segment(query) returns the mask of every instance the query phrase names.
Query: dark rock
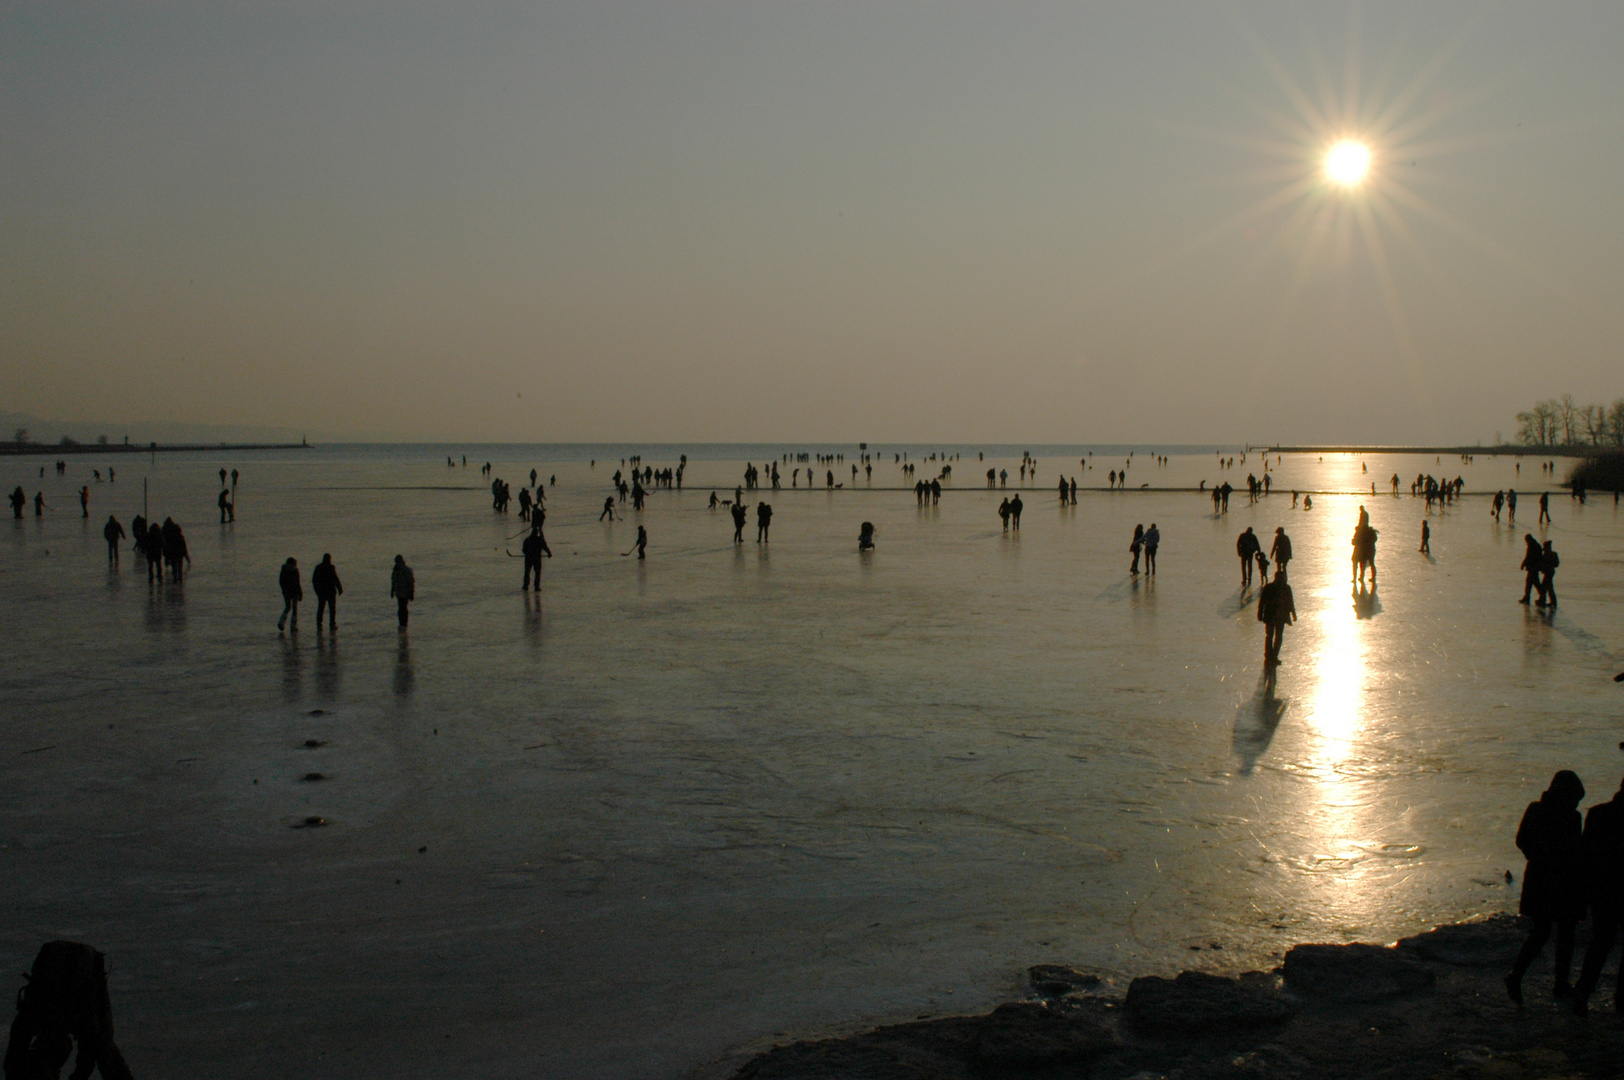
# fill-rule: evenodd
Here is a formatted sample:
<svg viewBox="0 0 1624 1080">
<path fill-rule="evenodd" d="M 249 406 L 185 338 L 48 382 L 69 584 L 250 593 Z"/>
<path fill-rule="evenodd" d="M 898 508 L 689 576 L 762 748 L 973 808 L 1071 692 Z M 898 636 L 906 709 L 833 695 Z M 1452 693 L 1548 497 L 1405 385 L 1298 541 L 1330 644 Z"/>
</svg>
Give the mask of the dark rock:
<svg viewBox="0 0 1624 1080">
<path fill-rule="evenodd" d="M 327 779 L 326 775 L 319 772 L 311 772 L 306 774 L 301 778 L 302 782 L 319 782 Z"/>
<path fill-rule="evenodd" d="M 1332 945 L 1326 944 L 1298 945 L 1287 952 L 1282 969 L 1287 986 L 1294 992 L 1351 1001 L 1370 1001 L 1399 996 L 1430 988 L 1435 982 L 1434 973 L 1428 968 L 1396 950 L 1369 944 Z"/>
<path fill-rule="evenodd" d="M 314 749 L 326 745 L 324 741 L 313 739 L 304 740 L 303 747 L 307 749 Z"/>
<path fill-rule="evenodd" d="M 1067 1015 L 1051 1010 L 1041 1003 L 1030 1002 L 1001 1005 L 983 1021 L 974 1049 L 974 1058 L 980 1066 L 994 1068 L 1028 1068 L 1087 1062 L 1111 1050 L 1115 1044 L 1115 1037 L 1107 1025 L 1092 1017 L 1081 1015 Z"/>
<path fill-rule="evenodd" d="M 1074 991 L 1090 989 L 1098 986 L 1102 980 L 1098 975 L 1082 972 L 1068 966 L 1046 964 L 1033 966 L 1028 969 L 1030 985 L 1039 993 L 1049 997 L 1058 997 Z"/>
<path fill-rule="evenodd" d="M 1293 1016 L 1294 1008 L 1274 992 L 1254 984 L 1194 971 L 1181 973 L 1174 981 L 1152 976 L 1132 980 L 1125 1003 L 1134 1026 L 1149 1033 L 1173 1037 L 1196 1037 L 1232 1031 L 1252 1030 L 1285 1022 Z"/>
<path fill-rule="evenodd" d="M 1504 967 L 1509 965 L 1520 947 L 1523 932 L 1514 916 L 1503 914 L 1479 921 L 1438 927 L 1430 932 L 1401 940 L 1398 949 L 1418 959 L 1460 966 L 1481 966 Z"/>
</svg>

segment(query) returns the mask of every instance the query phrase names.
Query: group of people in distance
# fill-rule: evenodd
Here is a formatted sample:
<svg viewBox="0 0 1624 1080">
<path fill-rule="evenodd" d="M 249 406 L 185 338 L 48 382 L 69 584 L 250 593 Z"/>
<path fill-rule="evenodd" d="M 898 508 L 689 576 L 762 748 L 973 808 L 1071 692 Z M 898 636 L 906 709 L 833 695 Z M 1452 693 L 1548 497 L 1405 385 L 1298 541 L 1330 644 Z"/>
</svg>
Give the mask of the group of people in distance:
<svg viewBox="0 0 1624 1080">
<path fill-rule="evenodd" d="M 1580 778 L 1571 770 L 1560 770 L 1538 800 L 1528 805 L 1516 835 L 1516 845 L 1527 857 L 1519 910 L 1531 923 L 1528 936 L 1504 981 L 1509 998 L 1518 1005 L 1523 1004 L 1522 979 L 1555 930 L 1554 999 L 1571 999 L 1573 1013 L 1583 1016 L 1615 943 L 1624 909 L 1624 785 L 1611 800 L 1593 805 L 1582 820 L 1577 807 L 1586 793 Z M 1588 914 L 1592 919 L 1590 943 L 1584 955 L 1577 985 L 1569 982 L 1576 927 Z M 1621 983 L 1615 992 L 1614 1009 L 1624 1013 L 1624 974 L 1621 970 Z"/>
</svg>

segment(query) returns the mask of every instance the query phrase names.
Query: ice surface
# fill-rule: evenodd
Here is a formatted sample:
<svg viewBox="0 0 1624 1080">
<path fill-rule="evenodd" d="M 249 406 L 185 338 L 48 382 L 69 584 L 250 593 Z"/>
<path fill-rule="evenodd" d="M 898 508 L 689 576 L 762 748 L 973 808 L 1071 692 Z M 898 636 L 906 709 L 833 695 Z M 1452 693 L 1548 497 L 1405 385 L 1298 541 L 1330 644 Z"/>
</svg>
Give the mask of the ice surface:
<svg viewBox="0 0 1624 1080">
<path fill-rule="evenodd" d="M 1088 491 L 1064 509 L 1051 489 L 1061 471 L 1094 488 L 1128 451 L 1041 453 L 1019 534 L 1002 532 L 983 473 L 1018 461 L 959 459 L 940 505 L 920 510 L 885 449 L 871 485 L 835 465 L 840 491 L 789 489 L 745 494 L 775 505 L 771 544 L 732 545 L 728 513 L 705 508 L 710 490 L 728 499 L 744 465 L 692 447 L 684 492 L 654 492 L 647 512 L 608 524 L 595 520 L 620 453 L 589 468 L 582 448 L 476 447 L 465 470 L 433 448 L 330 448 L 305 452 L 70 459 L 60 479 L 36 458 L 0 460 L 0 485 L 44 490 L 53 512 L 0 527 L 5 751 L 0 751 L 0 970 L 22 971 L 40 942 L 66 935 L 108 951 L 121 1041 L 138 1074 L 254 1077 L 388 1075 L 672 1077 L 789 1033 L 875 1018 L 982 1008 L 1013 993 L 1027 964 L 1059 960 L 1117 974 L 1267 967 L 1294 941 L 1394 939 L 1446 920 L 1515 906 L 1516 818 L 1558 767 L 1573 767 L 1602 799 L 1621 775 L 1623 520 L 1607 495 L 1581 508 L 1559 491 L 1551 527 L 1535 530 L 1538 459 L 1406 457 L 1288 456 L 1275 469 L 1275 494 L 1249 507 L 1243 485 L 1258 456 L 1221 473 L 1212 454 L 1179 455 L 1163 468 L 1136 452 L 1127 492 Z M 1261 627 L 1239 586 L 1233 539 L 1244 526 L 1291 532 L 1299 623 L 1287 631 L 1275 702 L 1261 694 Z M 107 573 L 101 523 L 140 512 L 144 479 L 152 513 L 184 524 L 196 566 L 182 586 L 150 587 L 133 557 Z M 551 485 L 541 599 L 521 595 L 516 514 L 496 515 L 477 465 L 488 457 L 516 489 L 534 466 Z M 1551 616 L 1520 606 L 1522 534 L 1529 529 L 1556 541 L 1560 606 Z M 1349 584 L 1349 537 L 1361 503 L 1380 532 L 1378 597 L 1359 619 Z M 1421 471 L 1466 478 L 1466 500 L 1432 519 L 1432 558 L 1416 552 L 1423 507 L 1406 486 Z M 330 551 L 345 585 L 337 637 L 317 635 L 307 574 Z M 308 583 L 298 634 L 278 637 L 277 568 L 295 555 Z M 415 567 L 419 589 L 408 637 L 397 635 L 387 578 L 396 551 Z M 1164 538 L 1154 582 L 1126 574 L 1132 525 L 1156 521 Z M 1398 472 L 1403 495 L 1326 495 L 1293 512 L 1288 489 L 1361 490 Z M 242 469 L 235 526 L 216 524 L 217 467 Z M 1220 520 L 1203 494 L 1154 490 L 1227 480 L 1241 488 Z M 1518 526 L 1494 523 L 1485 492 L 1519 485 Z M 623 556 L 640 521 L 651 535 L 648 561 Z M 856 553 L 863 520 L 878 525 L 878 550 Z M 71 492 L 92 487 L 88 522 Z"/>
</svg>

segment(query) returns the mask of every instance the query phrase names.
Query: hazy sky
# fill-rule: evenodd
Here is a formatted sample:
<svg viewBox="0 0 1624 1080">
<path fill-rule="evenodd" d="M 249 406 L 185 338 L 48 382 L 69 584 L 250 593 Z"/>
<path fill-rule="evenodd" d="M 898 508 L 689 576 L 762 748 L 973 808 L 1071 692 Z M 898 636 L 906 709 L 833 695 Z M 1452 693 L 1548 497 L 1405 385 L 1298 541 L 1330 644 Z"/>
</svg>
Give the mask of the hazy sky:
<svg viewBox="0 0 1624 1080">
<path fill-rule="evenodd" d="M 1007 3 L 324 3 L 0 4 L 0 408 L 69 419 L 163 419 L 272 425 L 332 433 L 523 440 L 1474 441 L 1514 432 L 1514 411 L 1553 393 L 1612 401 L 1624 383 L 1624 3 Z M 1368 140 L 1376 163 L 1369 183 L 1347 191 L 1323 179 L 1323 151 L 1344 134 Z"/>
</svg>

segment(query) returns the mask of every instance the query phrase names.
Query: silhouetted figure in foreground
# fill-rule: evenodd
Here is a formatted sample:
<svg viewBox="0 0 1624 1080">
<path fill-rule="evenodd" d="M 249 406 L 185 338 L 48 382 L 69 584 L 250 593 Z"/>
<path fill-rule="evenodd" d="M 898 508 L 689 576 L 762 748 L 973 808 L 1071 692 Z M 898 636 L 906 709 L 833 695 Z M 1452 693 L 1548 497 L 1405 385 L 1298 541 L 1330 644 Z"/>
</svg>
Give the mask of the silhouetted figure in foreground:
<svg viewBox="0 0 1624 1080">
<path fill-rule="evenodd" d="M 1512 1002 L 1522 1004 L 1521 979 L 1556 928 L 1554 998 L 1564 998 L 1573 992 L 1568 981 L 1576 924 L 1583 915 L 1581 821 L 1577 807 L 1585 792 L 1578 776 L 1570 770 L 1558 771 L 1539 800 L 1528 805 L 1516 835 L 1516 844 L 1527 858 L 1519 911 L 1532 922 L 1529 935 L 1504 981 Z"/>
<path fill-rule="evenodd" d="M 764 502 L 760 502 L 757 507 L 758 543 L 765 542 L 770 542 L 770 526 L 774 508 Z"/>
<path fill-rule="evenodd" d="M 1265 624 L 1265 664 L 1278 664 L 1285 626 L 1294 622 L 1296 616 L 1293 594 L 1288 582 L 1285 569 L 1282 565 L 1277 572 L 1275 578 L 1262 586 L 1259 593 L 1257 619 Z"/>
<path fill-rule="evenodd" d="M 1139 572 L 1139 564 L 1143 545 L 1144 531 L 1143 524 L 1136 524 L 1129 550 L 1132 556 L 1130 567 L 1130 574 L 1136 576 Z"/>
<path fill-rule="evenodd" d="M 1361 507 L 1360 525 L 1356 526 L 1352 539 L 1352 550 L 1353 580 L 1360 585 L 1364 584 L 1365 573 L 1368 569 L 1371 584 L 1375 585 L 1376 577 L 1375 558 L 1377 538 L 1377 531 L 1368 524 L 1368 517 Z"/>
<path fill-rule="evenodd" d="M 1145 559 L 1145 570 L 1147 575 L 1153 576 L 1156 571 L 1156 556 L 1159 548 L 1160 536 L 1159 529 L 1154 521 L 1146 531 L 1143 538 Z"/>
<path fill-rule="evenodd" d="M 407 628 L 409 617 L 409 604 L 415 597 L 415 575 L 402 556 L 397 553 L 391 575 L 390 597 L 397 599 L 399 628 L 403 629 Z"/>
<path fill-rule="evenodd" d="M 615 498 L 612 496 L 605 499 L 602 511 L 599 519 L 600 523 L 606 517 L 612 522 L 614 519 L 614 512 Z"/>
<path fill-rule="evenodd" d="M 14 489 L 9 498 L 15 519 L 19 520 L 23 519 L 23 511 L 28 499 L 20 485 Z"/>
<path fill-rule="evenodd" d="M 875 533 L 875 526 L 870 522 L 864 521 L 860 527 L 859 542 L 859 552 L 869 550 L 875 547 L 874 537 Z"/>
<path fill-rule="evenodd" d="M 1612 951 L 1624 913 L 1624 786 L 1610 801 L 1592 806 L 1586 815 L 1581 847 L 1584 877 L 1593 920 L 1591 936 L 1574 994 L 1573 1012 L 1583 1016 L 1588 1010 L 1588 999 L 1601 978 L 1602 970 Z M 1624 967 L 1621 968 L 1615 984 L 1614 1011 L 1624 1012 Z"/>
<path fill-rule="evenodd" d="M 313 591 L 317 599 L 316 626 L 319 634 L 324 611 L 328 617 L 330 630 L 336 630 L 336 599 L 344 591 L 330 554 L 324 553 L 321 562 L 313 569 L 311 577 Z"/>
<path fill-rule="evenodd" d="M 1291 539 L 1282 527 L 1277 527 L 1276 532 L 1271 544 L 1270 555 L 1274 560 L 1280 571 L 1285 571 L 1293 556 Z"/>
<path fill-rule="evenodd" d="M 1255 557 L 1261 553 L 1261 545 L 1250 525 L 1237 537 L 1236 552 L 1241 564 L 1241 572 L 1243 588 L 1252 584 L 1253 565 Z"/>
<path fill-rule="evenodd" d="M 634 549 L 639 560 L 644 560 L 646 557 L 646 549 L 648 541 L 646 530 L 643 526 L 639 525 Z"/>
<path fill-rule="evenodd" d="M 296 561 L 293 557 L 289 557 L 282 566 L 279 577 L 280 588 L 284 599 L 284 609 L 278 623 L 278 631 L 283 631 L 291 619 L 292 629 L 297 632 L 297 605 L 303 598 L 302 587 Z"/>
<path fill-rule="evenodd" d="M 164 579 L 163 571 L 164 545 L 161 529 L 157 525 L 147 526 L 144 532 L 138 533 L 138 543 L 147 561 L 149 574 L 149 584 L 155 579 L 161 584 Z"/>
<path fill-rule="evenodd" d="M 1430 554 L 1430 525 L 1424 518 L 1421 524 L 1421 539 L 1419 552 L 1425 554 Z"/>
<path fill-rule="evenodd" d="M 522 550 L 524 562 L 523 580 L 521 586 L 521 592 L 529 588 L 534 574 L 534 589 L 539 592 L 540 585 L 541 561 L 543 554 L 550 558 L 552 554 L 543 536 L 541 522 L 533 522 L 531 531 L 522 544 Z"/>
<path fill-rule="evenodd" d="M 132 1075 L 115 1042 L 104 955 L 88 945 L 58 940 L 42 945 L 17 999 L 17 1014 L 11 1026 L 3 1067 L 8 1080 L 56 1079 L 76 1044 L 77 1058 L 70 1078 L 83 1080 L 96 1070 L 104 1080 L 132 1080 Z"/>
<path fill-rule="evenodd" d="M 220 523 L 234 522 L 234 507 L 230 500 L 228 489 L 222 488 L 217 498 L 217 504 L 220 514 Z"/>
<path fill-rule="evenodd" d="M 1525 572 L 1525 591 L 1519 602 L 1527 605 L 1531 594 L 1538 590 L 1540 606 L 1544 604 L 1544 592 L 1540 585 L 1540 574 L 1543 552 L 1540 542 L 1530 534 L 1525 534 L 1525 555 L 1520 565 Z"/>
<path fill-rule="evenodd" d="M 109 565 L 117 567 L 119 563 L 119 544 L 126 534 L 123 528 L 114 515 L 110 515 L 103 531 L 104 537 L 108 544 Z"/>
<path fill-rule="evenodd" d="M 1539 588 L 1540 598 L 1535 605 L 1555 607 L 1557 603 L 1557 597 L 1554 587 L 1554 574 L 1560 563 L 1559 555 L 1554 551 L 1551 541 L 1547 540 L 1543 545 L 1540 561 L 1540 577 Z"/>
<path fill-rule="evenodd" d="M 166 518 L 161 527 L 161 534 L 163 559 L 169 568 L 172 580 L 179 584 L 183 579 L 182 563 L 189 568 L 191 563 L 187 543 L 181 527 L 170 518 Z"/>
<path fill-rule="evenodd" d="M 730 505 L 730 511 L 734 524 L 734 543 L 742 543 L 744 529 L 747 517 L 747 509 L 740 503 L 736 501 Z"/>
</svg>

